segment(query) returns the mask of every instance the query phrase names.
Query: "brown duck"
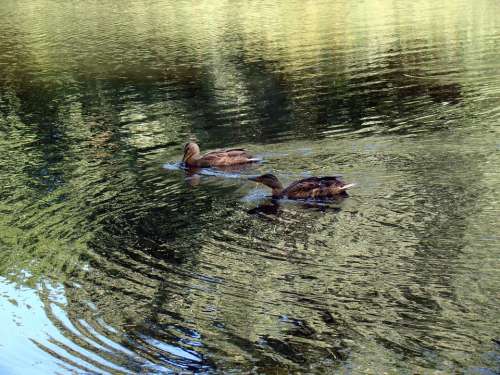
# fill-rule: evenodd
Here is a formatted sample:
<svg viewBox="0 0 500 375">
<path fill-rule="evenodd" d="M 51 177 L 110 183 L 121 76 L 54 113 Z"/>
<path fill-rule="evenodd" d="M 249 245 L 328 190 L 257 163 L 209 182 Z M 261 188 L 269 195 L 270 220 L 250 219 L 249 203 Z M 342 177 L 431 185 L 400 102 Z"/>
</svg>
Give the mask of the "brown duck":
<svg viewBox="0 0 500 375">
<path fill-rule="evenodd" d="M 331 198 L 337 196 L 341 196 L 346 194 L 345 190 L 356 185 L 353 183 L 347 184 L 340 180 L 338 176 L 324 177 L 311 177 L 294 182 L 284 189 L 283 186 L 277 178 L 277 177 L 271 174 L 265 174 L 261 176 L 248 178 L 252 181 L 259 182 L 271 188 L 273 198 L 306 199 L 318 199 Z"/>
<path fill-rule="evenodd" d="M 211 167 L 213 166 L 218 167 L 250 163 L 259 161 L 259 159 L 253 157 L 244 149 L 221 149 L 210 152 L 200 156 L 200 150 L 198 145 L 193 142 L 185 144 L 184 151 L 184 155 L 182 160 L 185 165 L 189 167 Z"/>
</svg>

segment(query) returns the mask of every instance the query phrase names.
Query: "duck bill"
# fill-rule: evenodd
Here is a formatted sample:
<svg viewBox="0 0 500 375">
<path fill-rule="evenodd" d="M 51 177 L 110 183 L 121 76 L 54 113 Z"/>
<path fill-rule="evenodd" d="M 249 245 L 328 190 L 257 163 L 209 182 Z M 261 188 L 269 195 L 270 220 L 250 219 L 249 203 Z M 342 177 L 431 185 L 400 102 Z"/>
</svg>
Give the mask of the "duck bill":
<svg viewBox="0 0 500 375">
<path fill-rule="evenodd" d="M 258 179 L 259 176 L 255 176 L 253 177 L 248 177 L 248 180 L 256 182 L 259 182 Z"/>
</svg>

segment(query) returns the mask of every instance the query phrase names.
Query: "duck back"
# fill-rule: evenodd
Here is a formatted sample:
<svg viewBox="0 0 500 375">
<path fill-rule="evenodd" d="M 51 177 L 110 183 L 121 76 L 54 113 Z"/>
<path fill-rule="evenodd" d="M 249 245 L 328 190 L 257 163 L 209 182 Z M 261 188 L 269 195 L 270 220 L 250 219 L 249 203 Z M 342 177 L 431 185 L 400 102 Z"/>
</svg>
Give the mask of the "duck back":
<svg viewBox="0 0 500 375">
<path fill-rule="evenodd" d="M 341 176 L 328 176 L 326 177 L 312 177 L 297 181 L 285 188 L 281 194 L 282 196 L 294 199 L 304 199 L 311 198 L 315 199 L 332 197 L 346 194 L 345 190 L 353 184 L 346 184 L 338 178 Z"/>
</svg>

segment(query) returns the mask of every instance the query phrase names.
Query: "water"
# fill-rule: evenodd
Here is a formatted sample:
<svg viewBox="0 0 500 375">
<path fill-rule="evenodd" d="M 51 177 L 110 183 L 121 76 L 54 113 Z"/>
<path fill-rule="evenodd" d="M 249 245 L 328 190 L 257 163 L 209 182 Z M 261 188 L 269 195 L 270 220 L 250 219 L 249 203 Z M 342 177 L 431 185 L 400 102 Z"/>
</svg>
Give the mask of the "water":
<svg viewBox="0 0 500 375">
<path fill-rule="evenodd" d="M 0 374 L 115 374 L 158 373 L 493 374 L 500 371 L 499 321 L 500 189 L 500 4 L 496 1 L 272 1 L 153 1 L 149 2 L 4 0 L 0 12 L 0 349 Z M 268 200 L 269 189 L 246 180 L 247 176 L 271 171 L 286 183 L 305 176 L 342 174 L 345 181 L 358 183 L 347 199 L 319 204 L 284 201 L 277 205 Z M 203 150 L 231 146 L 246 147 L 265 161 L 244 171 L 203 171 L 191 175 L 178 168 L 183 143 L 196 136 Z"/>
</svg>

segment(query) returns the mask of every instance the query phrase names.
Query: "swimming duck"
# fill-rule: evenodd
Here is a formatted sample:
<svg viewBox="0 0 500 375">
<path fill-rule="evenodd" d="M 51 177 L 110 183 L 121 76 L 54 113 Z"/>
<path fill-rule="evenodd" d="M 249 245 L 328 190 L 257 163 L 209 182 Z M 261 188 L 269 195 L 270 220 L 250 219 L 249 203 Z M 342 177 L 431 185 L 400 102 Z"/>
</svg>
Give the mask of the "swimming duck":
<svg viewBox="0 0 500 375">
<path fill-rule="evenodd" d="M 194 142 L 188 142 L 184 148 L 184 155 L 182 160 L 185 165 L 189 167 L 210 167 L 215 166 L 219 167 L 256 162 L 260 160 L 252 157 L 245 149 L 221 149 L 210 152 L 200 156 L 200 150 L 198 145 Z"/>
<path fill-rule="evenodd" d="M 262 183 L 272 189 L 272 198 L 278 198 L 301 199 L 306 199 L 310 198 L 315 199 L 330 198 L 332 197 L 346 195 L 345 190 L 356 185 L 354 183 L 346 184 L 338 178 L 340 176 L 320 177 L 311 177 L 294 182 L 284 189 L 283 186 L 277 178 L 277 177 L 271 174 L 266 174 L 256 177 L 250 177 L 249 180 Z"/>
</svg>

